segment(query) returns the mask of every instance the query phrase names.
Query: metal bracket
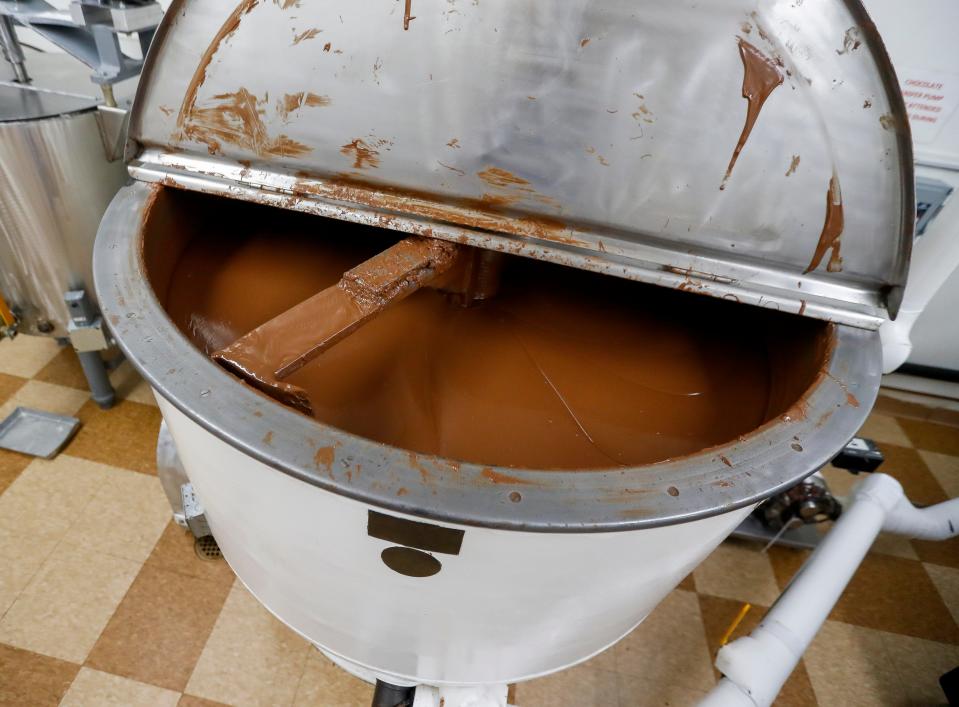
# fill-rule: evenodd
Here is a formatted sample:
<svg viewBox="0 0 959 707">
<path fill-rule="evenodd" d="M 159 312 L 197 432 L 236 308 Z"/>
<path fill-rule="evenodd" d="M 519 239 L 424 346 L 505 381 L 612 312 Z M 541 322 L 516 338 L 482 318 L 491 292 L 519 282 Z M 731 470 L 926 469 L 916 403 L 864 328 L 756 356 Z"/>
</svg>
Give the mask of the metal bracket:
<svg viewBox="0 0 959 707">
<path fill-rule="evenodd" d="M 187 526 L 196 539 L 212 535 L 211 531 L 205 516 L 205 510 L 195 494 L 191 483 L 186 483 L 181 486 L 181 494 L 183 513 Z"/>
</svg>

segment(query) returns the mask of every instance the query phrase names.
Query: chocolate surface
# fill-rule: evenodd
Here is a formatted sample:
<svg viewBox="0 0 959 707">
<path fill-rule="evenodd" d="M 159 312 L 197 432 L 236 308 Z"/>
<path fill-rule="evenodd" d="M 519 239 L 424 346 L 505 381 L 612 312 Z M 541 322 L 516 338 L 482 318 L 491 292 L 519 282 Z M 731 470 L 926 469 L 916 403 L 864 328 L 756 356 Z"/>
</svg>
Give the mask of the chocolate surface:
<svg viewBox="0 0 959 707">
<path fill-rule="evenodd" d="M 497 296 L 469 308 L 460 307 L 458 300 L 435 289 L 422 289 L 388 310 L 285 379 L 308 392 L 317 420 L 371 439 L 417 452 L 490 465 L 548 469 L 595 469 L 657 462 L 734 440 L 793 405 L 815 376 L 823 359 L 826 325 L 755 308 L 510 256 L 506 258 Z M 177 230 L 176 202 L 184 202 L 183 213 L 199 214 L 189 195 L 162 199 L 145 239 L 144 254 L 157 293 L 177 326 L 208 356 L 293 305 L 336 283 L 344 272 L 400 239 L 398 234 L 336 221 L 208 198 L 217 208 L 201 223 Z M 151 246 L 152 239 L 166 240 L 166 247 Z"/>
</svg>

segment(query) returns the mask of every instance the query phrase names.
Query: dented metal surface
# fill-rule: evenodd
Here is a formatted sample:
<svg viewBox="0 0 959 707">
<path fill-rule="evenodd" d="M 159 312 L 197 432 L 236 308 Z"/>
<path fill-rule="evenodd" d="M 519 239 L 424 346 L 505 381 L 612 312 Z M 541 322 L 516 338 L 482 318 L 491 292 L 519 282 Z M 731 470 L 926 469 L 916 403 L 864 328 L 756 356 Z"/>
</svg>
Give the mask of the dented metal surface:
<svg viewBox="0 0 959 707">
<path fill-rule="evenodd" d="M 894 76 L 875 29 L 858 2 L 721 0 L 705 11 L 695 3 L 484 0 L 481 4 L 454 0 L 443 7 L 373 6 L 363 3 L 289 3 L 260 0 L 182 0 L 169 15 L 151 52 L 131 126 L 137 179 L 174 180 L 181 186 L 407 230 L 430 227 L 437 236 L 523 250 L 568 264 L 870 328 L 897 307 L 906 272 L 914 211 L 908 127 Z M 828 263 L 820 263 L 819 244 L 828 222 L 822 196 L 834 179 L 842 185 L 843 218 Z M 767 90 L 761 112 L 753 110 L 744 45 L 783 83 Z"/>
</svg>

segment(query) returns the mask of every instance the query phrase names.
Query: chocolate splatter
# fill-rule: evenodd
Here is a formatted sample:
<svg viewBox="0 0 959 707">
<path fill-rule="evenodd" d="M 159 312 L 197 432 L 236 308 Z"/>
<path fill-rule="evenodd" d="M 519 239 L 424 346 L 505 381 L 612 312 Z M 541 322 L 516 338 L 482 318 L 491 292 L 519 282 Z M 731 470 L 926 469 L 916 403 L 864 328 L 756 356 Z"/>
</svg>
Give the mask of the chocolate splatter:
<svg viewBox="0 0 959 707">
<path fill-rule="evenodd" d="M 279 7 L 284 10 L 294 8 L 298 8 L 300 5 L 300 0 L 273 0 L 273 3 Z"/>
<path fill-rule="evenodd" d="M 403 23 L 403 27 L 404 31 L 408 31 L 410 22 L 416 17 L 411 15 L 411 8 L 412 0 L 405 0 L 405 7 Z"/>
<path fill-rule="evenodd" d="M 205 80 L 207 70 L 221 43 L 231 36 L 239 28 L 242 17 L 248 14 L 259 4 L 260 0 L 242 0 L 228 17 L 216 34 L 203 55 L 188 85 L 177 119 L 177 126 L 182 132 L 187 121 L 195 107 L 197 91 Z M 274 0 L 278 5 L 280 0 Z M 292 0 L 283 0 L 287 3 Z"/>
<path fill-rule="evenodd" d="M 291 94 L 285 94 L 284 97 L 277 102 L 277 112 L 284 120 L 288 119 L 289 114 L 299 109 L 304 106 L 311 107 L 321 107 L 328 106 L 331 102 L 329 97 L 324 95 L 320 95 L 310 92 L 299 92 Z"/>
<path fill-rule="evenodd" d="M 828 272 L 837 272 L 842 270 L 842 261 L 840 251 L 842 234 L 844 226 L 844 219 L 842 197 L 838 176 L 834 173 L 830 180 L 826 196 L 826 212 L 824 222 L 816 249 L 811 261 L 804 273 L 808 273 L 816 269 L 820 264 L 827 250 L 831 250 L 831 255 L 826 268 Z"/>
<path fill-rule="evenodd" d="M 739 37 L 738 41 L 740 54 L 744 69 L 742 96 L 748 100 L 747 113 L 744 126 L 735 148 L 720 186 L 720 190 L 724 189 L 727 182 L 765 102 L 771 94 L 784 80 L 775 62 L 750 43 Z"/>
<path fill-rule="evenodd" d="M 274 138 L 269 135 L 262 119 L 263 107 L 267 99 L 259 99 L 244 88 L 233 93 L 219 94 L 212 98 L 219 103 L 203 108 L 194 108 L 190 111 L 188 120 L 182 127 L 183 136 L 207 145 L 209 153 L 214 154 L 220 151 L 222 141 L 231 143 L 261 156 L 300 156 L 313 149 L 283 134 Z"/>
<path fill-rule="evenodd" d="M 357 169 L 361 169 L 368 166 L 374 168 L 379 168 L 379 151 L 362 139 L 354 139 L 353 141 L 341 147 L 341 153 L 354 159 L 353 167 Z"/>
<path fill-rule="evenodd" d="M 590 43 L 591 39 L 589 38 L 585 38 L 580 41 L 580 46 L 584 48 L 585 47 Z"/>
<path fill-rule="evenodd" d="M 509 171 L 496 167 L 490 167 L 476 174 L 484 181 L 492 186 L 502 187 L 521 186 L 525 186 L 530 185 L 528 181 L 509 172 Z"/>
<path fill-rule="evenodd" d="M 790 166 L 785 174 L 786 178 L 795 173 L 800 163 L 800 155 L 793 155 L 791 159 Z"/>
<path fill-rule="evenodd" d="M 316 37 L 322 30 L 315 28 L 311 28 L 299 34 L 295 35 L 291 46 L 296 45 L 302 42 Z"/>
<path fill-rule="evenodd" d="M 841 55 L 846 54 L 857 49 L 861 46 L 861 41 L 859 37 L 859 29 L 854 26 L 846 30 L 843 41 L 843 46 L 842 50 L 836 50 L 837 55 Z"/>
</svg>

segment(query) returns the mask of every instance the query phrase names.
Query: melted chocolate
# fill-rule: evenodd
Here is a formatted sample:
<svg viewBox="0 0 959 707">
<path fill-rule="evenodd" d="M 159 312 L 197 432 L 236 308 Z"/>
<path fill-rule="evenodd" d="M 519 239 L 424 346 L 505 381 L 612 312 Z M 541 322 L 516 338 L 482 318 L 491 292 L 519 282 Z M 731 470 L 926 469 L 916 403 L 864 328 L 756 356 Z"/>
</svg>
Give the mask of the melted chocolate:
<svg viewBox="0 0 959 707">
<path fill-rule="evenodd" d="M 417 452 L 490 465 L 548 469 L 592 469 L 649 463 L 682 456 L 744 435 L 793 404 L 818 372 L 822 357 L 822 323 L 790 318 L 754 308 L 508 256 L 496 296 L 468 309 L 438 290 L 422 289 L 386 311 L 285 379 L 309 394 L 317 420 L 367 438 Z M 151 214 L 143 247 L 152 282 L 173 321 L 208 355 L 340 279 L 342 274 L 398 240 L 396 234 L 346 223 L 180 193 L 166 190 Z"/>
<path fill-rule="evenodd" d="M 826 211 L 823 225 L 816 249 L 808 267 L 804 272 L 808 273 L 816 269 L 820 264 L 827 250 L 832 250 L 827 267 L 827 272 L 837 272 L 842 270 L 842 262 L 840 250 L 841 244 L 841 237 L 844 227 L 844 217 L 841 191 L 838 176 L 834 173 L 830 180 L 826 195 Z"/>
<path fill-rule="evenodd" d="M 748 100 L 747 114 L 743 128 L 729 163 L 720 188 L 723 190 L 743 149 L 764 104 L 775 88 L 783 83 L 783 77 L 774 61 L 765 55 L 757 47 L 739 37 L 739 50 L 744 69 L 742 96 Z"/>
</svg>

